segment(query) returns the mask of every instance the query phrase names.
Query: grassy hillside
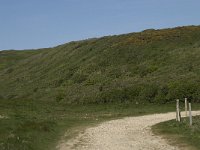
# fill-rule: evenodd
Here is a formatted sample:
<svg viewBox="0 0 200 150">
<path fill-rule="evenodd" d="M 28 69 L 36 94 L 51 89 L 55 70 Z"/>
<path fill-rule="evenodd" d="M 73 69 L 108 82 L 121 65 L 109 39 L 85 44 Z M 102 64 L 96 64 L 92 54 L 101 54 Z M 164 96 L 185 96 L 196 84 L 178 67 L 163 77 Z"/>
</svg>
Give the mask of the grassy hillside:
<svg viewBox="0 0 200 150">
<path fill-rule="evenodd" d="M 5 51 L 0 51 L 0 70 L 2 70 L 6 68 L 8 68 L 12 65 L 13 65 L 19 61 L 23 59 L 28 58 L 33 55 L 38 53 L 38 51 L 31 50 L 27 51 L 28 50 L 20 51 L 9 50 Z"/>
<path fill-rule="evenodd" d="M 35 51 L 6 51 L 0 52 L 0 95 L 1 99 L 22 99 L 49 101 L 55 101 L 62 104 L 71 103 L 97 103 L 120 102 L 127 102 L 142 103 L 149 102 L 164 103 L 179 98 L 187 97 L 199 103 L 200 99 L 200 26 L 189 26 L 187 27 L 180 27 L 171 29 L 155 30 L 146 30 L 142 32 L 116 36 L 112 36 L 69 43 L 52 48 L 42 49 Z"/>
</svg>

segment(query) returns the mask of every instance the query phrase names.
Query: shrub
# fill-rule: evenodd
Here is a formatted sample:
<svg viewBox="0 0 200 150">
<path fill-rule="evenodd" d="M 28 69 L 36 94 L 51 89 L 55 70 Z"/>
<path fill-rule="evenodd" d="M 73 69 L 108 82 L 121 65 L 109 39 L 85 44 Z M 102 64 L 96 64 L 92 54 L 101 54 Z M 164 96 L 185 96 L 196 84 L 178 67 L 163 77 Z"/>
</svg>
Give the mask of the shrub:
<svg viewBox="0 0 200 150">
<path fill-rule="evenodd" d="M 101 93 L 97 100 L 97 101 L 101 103 L 118 102 L 122 103 L 127 102 L 131 102 L 137 99 L 139 95 L 140 91 L 140 87 L 127 87 L 125 88 L 119 89 L 115 89 L 108 91 L 101 91 Z"/>
<path fill-rule="evenodd" d="M 164 86 L 159 87 L 157 94 L 155 98 L 155 101 L 158 103 L 162 103 L 160 104 L 166 103 L 170 100 L 167 98 L 167 95 L 169 90 L 167 86 L 168 85 L 164 85 Z"/>
<path fill-rule="evenodd" d="M 183 100 L 184 98 L 188 98 L 190 100 L 194 102 L 198 102 L 200 98 L 200 91 L 199 93 L 200 89 L 199 84 L 198 82 L 182 80 L 183 81 L 178 81 L 169 83 L 169 92 L 167 96 L 169 99 L 173 100 L 178 99 Z"/>
<path fill-rule="evenodd" d="M 141 90 L 140 95 L 141 99 L 147 101 L 151 103 L 154 102 L 156 96 L 158 92 L 158 86 L 155 84 L 150 83 L 150 84 L 143 85 Z"/>
</svg>

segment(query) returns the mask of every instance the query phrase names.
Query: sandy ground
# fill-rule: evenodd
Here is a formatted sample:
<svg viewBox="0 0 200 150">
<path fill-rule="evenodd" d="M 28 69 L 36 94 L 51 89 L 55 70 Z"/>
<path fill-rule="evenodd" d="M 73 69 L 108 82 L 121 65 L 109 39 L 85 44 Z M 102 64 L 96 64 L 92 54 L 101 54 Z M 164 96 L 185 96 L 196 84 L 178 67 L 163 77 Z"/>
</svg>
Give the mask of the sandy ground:
<svg viewBox="0 0 200 150">
<path fill-rule="evenodd" d="M 151 130 L 151 126 L 164 121 L 170 120 L 175 118 L 175 113 L 167 113 L 163 114 L 157 114 L 135 117 L 129 117 L 122 119 L 114 120 L 103 123 L 95 127 L 88 128 L 84 132 L 80 134 L 75 138 L 66 142 L 61 143 L 57 148 L 60 150 L 117 150 L 179 150 L 179 148 L 174 146 L 169 145 L 166 140 L 158 136 L 153 135 Z M 192 115 L 200 115 L 200 111 L 195 111 Z"/>
</svg>

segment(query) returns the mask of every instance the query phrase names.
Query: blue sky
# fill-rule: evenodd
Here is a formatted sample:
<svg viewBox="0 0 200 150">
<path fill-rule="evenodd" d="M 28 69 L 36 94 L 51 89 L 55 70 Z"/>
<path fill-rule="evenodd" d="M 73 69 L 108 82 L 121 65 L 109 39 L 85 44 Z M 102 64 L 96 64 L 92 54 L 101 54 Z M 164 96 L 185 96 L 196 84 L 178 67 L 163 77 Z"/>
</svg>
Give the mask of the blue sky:
<svg viewBox="0 0 200 150">
<path fill-rule="evenodd" d="M 148 28 L 164 28 L 187 25 L 200 25 L 200 1 L 198 0 L 0 0 L 0 50 L 11 49 L 27 49 L 47 47 L 51 47 L 71 41 L 95 37 L 141 31 Z"/>
</svg>

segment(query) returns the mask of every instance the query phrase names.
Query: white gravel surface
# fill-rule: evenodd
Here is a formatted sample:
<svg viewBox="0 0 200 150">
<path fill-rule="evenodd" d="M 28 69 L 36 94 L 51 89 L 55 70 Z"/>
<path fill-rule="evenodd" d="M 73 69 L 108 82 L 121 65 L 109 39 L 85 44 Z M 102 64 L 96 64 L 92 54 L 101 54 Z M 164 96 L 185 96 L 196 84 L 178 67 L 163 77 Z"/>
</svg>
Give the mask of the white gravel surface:
<svg viewBox="0 0 200 150">
<path fill-rule="evenodd" d="M 116 150 L 179 150 L 179 148 L 174 146 L 169 145 L 166 140 L 161 137 L 153 135 L 151 130 L 151 126 L 164 121 L 175 119 L 175 113 L 167 113 L 163 114 L 157 114 L 135 117 L 127 117 L 123 119 L 114 120 L 103 123 L 97 126 L 86 129 L 84 133 L 79 134 L 76 138 L 60 144 L 58 147 L 59 150 Z M 200 111 L 195 111 L 192 115 L 200 115 Z"/>
</svg>

